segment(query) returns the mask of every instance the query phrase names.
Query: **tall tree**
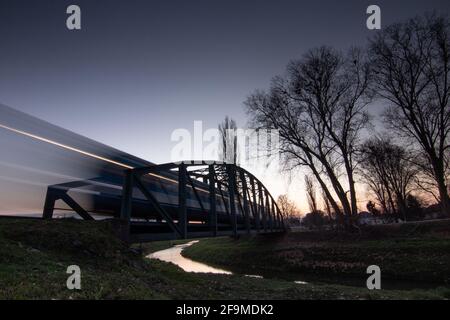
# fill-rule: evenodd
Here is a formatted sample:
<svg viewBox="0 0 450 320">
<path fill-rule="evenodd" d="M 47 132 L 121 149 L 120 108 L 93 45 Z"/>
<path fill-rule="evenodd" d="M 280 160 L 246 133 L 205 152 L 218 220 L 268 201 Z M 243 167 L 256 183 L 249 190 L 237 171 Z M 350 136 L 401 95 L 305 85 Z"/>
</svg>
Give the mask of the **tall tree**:
<svg viewBox="0 0 450 320">
<path fill-rule="evenodd" d="M 289 197 L 285 194 L 278 196 L 277 203 L 278 205 L 285 218 L 296 218 L 300 217 L 300 213 L 295 203 L 289 199 Z"/>
<path fill-rule="evenodd" d="M 302 59 L 291 62 L 288 66 L 286 76 L 274 78 L 269 92 L 256 92 L 247 99 L 246 106 L 255 126 L 279 130 L 281 152 L 292 166 L 308 166 L 337 214 L 341 209 L 332 195 L 332 191 L 336 194 L 347 217 L 357 213 L 357 203 L 354 176 L 355 165 L 354 158 L 361 131 L 369 121 L 365 108 L 370 100 L 368 89 L 370 78 L 368 65 L 360 51 L 355 49 L 344 55 L 330 47 L 322 47 L 308 51 Z M 328 179 L 332 187 L 331 191 L 324 178 Z M 350 200 L 346 194 L 350 193 Z"/>
<path fill-rule="evenodd" d="M 422 17 L 416 17 L 405 22 L 392 25 L 379 32 L 371 41 L 369 47 L 373 70 L 376 77 L 375 88 L 381 97 L 385 98 L 390 104 L 384 115 L 384 119 L 388 126 L 398 132 L 402 137 L 415 142 L 425 161 L 426 169 L 433 178 L 439 194 L 439 198 L 443 212 L 448 214 L 450 210 L 450 203 L 446 181 L 448 176 L 450 149 L 449 141 L 450 127 L 450 83 L 449 79 L 450 59 L 449 21 L 447 17 L 442 17 L 434 15 L 429 15 Z"/>
<path fill-rule="evenodd" d="M 387 138 L 376 137 L 367 140 L 361 147 L 361 151 L 360 172 L 363 179 L 376 196 L 379 203 L 385 213 L 400 213 L 405 220 L 407 213 L 407 198 L 412 190 L 417 172 L 416 166 L 412 162 L 412 155 L 403 147 L 393 144 L 391 140 Z"/>
</svg>

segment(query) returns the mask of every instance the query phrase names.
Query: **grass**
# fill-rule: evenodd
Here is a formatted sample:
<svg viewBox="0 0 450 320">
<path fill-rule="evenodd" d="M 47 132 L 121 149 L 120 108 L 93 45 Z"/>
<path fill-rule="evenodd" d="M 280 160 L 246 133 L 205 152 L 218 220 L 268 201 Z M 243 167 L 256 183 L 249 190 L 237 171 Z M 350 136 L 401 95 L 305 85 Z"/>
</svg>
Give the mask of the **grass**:
<svg viewBox="0 0 450 320">
<path fill-rule="evenodd" d="M 363 241 L 355 243 L 318 242 L 320 243 L 302 242 L 285 245 L 286 240 L 261 237 L 253 237 L 239 240 L 229 239 L 208 239 L 186 249 L 183 254 L 195 260 L 209 263 L 218 266 L 231 268 L 236 271 L 247 270 L 247 272 L 281 275 L 285 273 L 312 274 L 319 275 L 365 277 L 367 265 L 379 265 L 382 271 L 384 279 L 401 280 L 408 280 L 446 284 L 450 284 L 450 240 L 446 239 L 419 239 Z"/>
<path fill-rule="evenodd" d="M 114 235 L 111 225 L 107 222 L 60 220 L 45 221 L 41 220 L 0 219 L 0 299 L 438 299 L 446 297 L 440 290 L 418 291 L 394 291 L 388 290 L 376 291 L 339 285 L 299 285 L 289 281 L 273 279 L 258 279 L 235 275 L 219 275 L 186 273 L 174 265 L 149 259 L 125 246 Z M 66 289 L 67 267 L 74 264 L 81 267 L 81 290 L 70 290 Z M 143 246 L 145 254 L 171 246 L 171 242 L 157 242 Z M 233 245 L 230 239 L 216 239 L 224 244 Z M 237 246 L 240 251 L 245 247 L 244 242 Z M 197 246 L 211 242 L 203 240 Z"/>
<path fill-rule="evenodd" d="M 398 232 L 398 237 L 393 237 L 382 240 L 365 236 L 358 240 L 328 234 L 322 234 L 319 240 L 317 231 L 314 236 L 310 233 L 289 233 L 285 235 L 247 236 L 237 240 L 228 238 L 205 239 L 183 251 L 183 255 L 193 259 L 240 273 L 244 272 L 263 275 L 267 277 L 282 279 L 314 280 L 316 282 L 327 282 L 364 285 L 367 277 L 366 268 L 370 265 L 379 265 L 382 271 L 382 278 L 386 288 L 424 288 L 439 287 L 445 296 L 449 297 L 450 289 L 446 289 L 450 283 L 450 238 L 438 236 L 430 232 L 424 234 L 421 230 L 420 234 L 414 233 L 403 234 Z"/>
</svg>

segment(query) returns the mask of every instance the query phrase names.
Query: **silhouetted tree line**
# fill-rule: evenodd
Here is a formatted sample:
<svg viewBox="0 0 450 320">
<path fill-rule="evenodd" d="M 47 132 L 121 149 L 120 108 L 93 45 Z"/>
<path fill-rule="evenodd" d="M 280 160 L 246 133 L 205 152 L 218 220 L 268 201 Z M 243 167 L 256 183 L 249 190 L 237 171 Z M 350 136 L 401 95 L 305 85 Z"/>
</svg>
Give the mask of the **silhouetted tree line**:
<svg viewBox="0 0 450 320">
<path fill-rule="evenodd" d="M 311 193 L 312 176 L 320 188 L 328 216 L 341 217 L 349 225 L 358 213 L 358 202 L 355 184 L 357 178 L 366 184 L 375 197 L 381 212 L 393 214 L 406 218 L 408 210 L 420 204 L 412 192 L 425 192 L 434 197 L 440 205 L 443 213 L 448 214 L 450 209 L 448 186 L 450 150 L 449 140 L 450 126 L 450 83 L 449 79 L 450 63 L 449 18 L 434 13 L 385 27 L 369 40 L 366 48 L 353 48 L 344 53 L 328 46 L 311 49 L 300 58 L 289 63 L 285 75 L 272 78 L 270 89 L 264 91 L 258 90 L 248 97 L 245 104 L 253 126 L 279 130 L 280 138 L 280 151 L 288 168 L 307 167 L 311 174 L 306 181 L 307 192 L 312 212 L 318 211 L 315 191 Z M 376 102 L 388 104 L 381 117 L 387 133 L 376 134 L 371 124 L 372 119 L 368 112 L 368 105 Z"/>
</svg>

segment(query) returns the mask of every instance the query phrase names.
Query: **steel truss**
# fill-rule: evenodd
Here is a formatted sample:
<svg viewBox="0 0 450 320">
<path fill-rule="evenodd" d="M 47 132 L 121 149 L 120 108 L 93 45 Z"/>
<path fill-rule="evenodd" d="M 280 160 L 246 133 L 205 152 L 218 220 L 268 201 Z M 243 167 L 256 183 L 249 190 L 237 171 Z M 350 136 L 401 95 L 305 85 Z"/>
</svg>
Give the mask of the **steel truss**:
<svg viewBox="0 0 450 320">
<path fill-rule="evenodd" d="M 115 218 L 119 221 L 120 236 L 127 242 L 141 242 L 162 239 L 181 239 L 227 235 L 237 236 L 241 234 L 279 232 L 284 231 L 284 221 L 283 216 L 275 201 L 267 189 L 256 177 L 246 170 L 233 164 L 219 163 L 212 161 L 187 161 L 176 163 L 169 163 L 125 170 L 120 201 L 120 211 Z M 43 218 L 52 218 L 56 200 L 62 200 L 74 211 L 86 220 L 93 220 L 92 216 L 77 203 L 67 192 L 73 188 L 79 188 L 89 184 L 93 180 L 83 180 L 48 187 L 43 214 Z M 169 212 L 167 206 L 160 203 L 143 179 L 147 174 L 161 175 L 169 173 L 176 179 L 178 186 L 176 212 Z M 133 206 L 135 199 L 133 195 L 136 191 L 140 192 L 151 207 L 153 214 L 158 216 L 157 223 L 165 226 L 165 232 L 159 232 L 154 228 L 155 222 L 135 221 L 133 213 Z M 192 205 L 188 205 L 188 200 L 197 202 L 196 210 L 201 212 L 206 218 L 200 225 L 195 223 L 191 217 Z M 227 217 L 228 223 L 219 222 L 219 214 Z M 206 193 L 207 197 L 201 197 L 200 192 Z"/>
</svg>

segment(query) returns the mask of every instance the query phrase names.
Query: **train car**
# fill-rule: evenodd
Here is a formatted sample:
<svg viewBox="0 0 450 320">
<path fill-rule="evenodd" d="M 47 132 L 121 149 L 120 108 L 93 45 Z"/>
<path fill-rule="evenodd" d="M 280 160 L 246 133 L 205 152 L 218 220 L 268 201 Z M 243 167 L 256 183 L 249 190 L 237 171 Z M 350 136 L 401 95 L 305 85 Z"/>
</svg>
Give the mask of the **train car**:
<svg viewBox="0 0 450 320">
<path fill-rule="evenodd" d="M 3 191 L 0 196 L 0 215 L 40 216 L 44 210 L 46 200 L 51 192 L 64 192 L 91 216 L 96 219 L 114 218 L 120 216 L 124 175 L 125 170 L 134 168 L 151 167 L 153 163 L 72 132 L 6 106 L 0 104 L 0 147 L 2 151 L 0 162 L 0 183 Z M 142 177 L 142 182 L 157 200 L 160 206 L 176 221 L 178 216 L 178 175 L 170 170 L 156 173 L 149 173 Z M 195 179 L 187 189 L 186 201 L 189 224 L 204 225 L 208 224 L 209 198 L 208 184 Z M 133 191 L 133 198 L 131 219 L 136 222 L 143 221 L 163 222 L 163 219 L 140 191 L 136 187 Z M 216 189 L 216 209 L 219 228 L 229 228 L 230 223 L 229 200 L 225 190 Z M 71 206 L 58 199 L 52 209 L 53 217 L 79 217 Z M 241 228 L 244 223 L 242 203 L 235 201 L 237 222 Z M 254 214 L 250 213 L 251 223 L 256 218 Z"/>
</svg>

